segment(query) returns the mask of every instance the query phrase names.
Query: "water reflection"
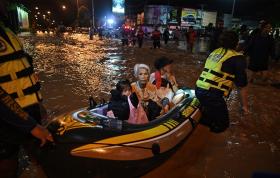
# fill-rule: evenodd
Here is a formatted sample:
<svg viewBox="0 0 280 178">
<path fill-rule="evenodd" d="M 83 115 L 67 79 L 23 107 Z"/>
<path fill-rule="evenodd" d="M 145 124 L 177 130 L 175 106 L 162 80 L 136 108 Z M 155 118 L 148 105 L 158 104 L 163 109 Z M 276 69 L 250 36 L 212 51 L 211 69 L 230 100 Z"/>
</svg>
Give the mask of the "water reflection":
<svg viewBox="0 0 280 178">
<path fill-rule="evenodd" d="M 55 116 L 87 105 L 88 96 L 92 95 L 99 100 L 108 98 L 110 89 L 115 85 L 120 78 L 135 80 L 132 74 L 135 63 L 146 63 L 154 70 L 153 63 L 156 58 L 166 56 L 174 60 L 174 69 L 179 85 L 194 87 L 198 76 L 201 72 L 206 59 L 207 41 L 200 39 L 199 45 L 194 49 L 203 53 L 189 54 L 182 48 L 170 45 L 159 50 L 151 49 L 152 43 L 145 42 L 142 49 L 130 47 L 126 48 L 120 48 L 120 41 L 105 39 L 101 41 L 96 38 L 89 40 L 87 35 L 77 34 L 66 34 L 60 38 L 50 35 L 26 36 L 22 37 L 27 51 L 33 55 L 36 69 L 40 76 L 44 101 L 50 115 Z M 210 133 L 207 128 L 199 126 L 195 132 L 169 160 L 157 169 L 146 175 L 146 177 L 181 177 L 250 177 L 252 172 L 256 170 L 263 170 L 278 171 L 280 166 L 280 155 L 279 151 L 280 145 L 280 135 L 279 124 L 280 107 L 279 89 L 272 87 L 249 84 L 249 100 L 252 113 L 248 116 L 241 114 L 237 90 L 233 90 L 231 95 L 227 100 L 231 122 L 231 127 L 227 132 L 217 135 Z M 280 81 L 279 66 L 274 65 L 270 73 Z"/>
</svg>

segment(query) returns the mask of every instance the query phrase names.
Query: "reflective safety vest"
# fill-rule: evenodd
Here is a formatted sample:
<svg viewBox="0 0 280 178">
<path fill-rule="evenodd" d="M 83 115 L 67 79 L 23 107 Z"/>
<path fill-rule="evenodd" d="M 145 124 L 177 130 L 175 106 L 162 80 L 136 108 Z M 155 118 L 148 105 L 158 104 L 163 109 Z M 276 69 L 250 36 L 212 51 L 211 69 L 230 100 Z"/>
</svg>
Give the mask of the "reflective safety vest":
<svg viewBox="0 0 280 178">
<path fill-rule="evenodd" d="M 228 96 L 233 86 L 233 81 L 235 77 L 236 76 L 222 71 L 221 70 L 222 66 L 225 61 L 230 58 L 235 56 L 239 56 L 242 55 L 242 54 L 230 49 L 218 48 L 210 54 L 206 61 L 206 63 L 204 69 L 196 83 L 196 86 L 203 89 L 209 90 L 210 88 L 214 88 L 219 90 L 223 92 L 224 96 Z"/>
<path fill-rule="evenodd" d="M 22 45 L 16 35 L 9 29 L 5 27 L 0 23 L 0 86 L 23 108 L 31 105 L 36 104 L 42 99 L 42 97 L 39 91 L 40 89 L 40 84 L 37 78 L 34 73 L 32 63 L 32 58 L 28 54 L 23 51 Z"/>
</svg>

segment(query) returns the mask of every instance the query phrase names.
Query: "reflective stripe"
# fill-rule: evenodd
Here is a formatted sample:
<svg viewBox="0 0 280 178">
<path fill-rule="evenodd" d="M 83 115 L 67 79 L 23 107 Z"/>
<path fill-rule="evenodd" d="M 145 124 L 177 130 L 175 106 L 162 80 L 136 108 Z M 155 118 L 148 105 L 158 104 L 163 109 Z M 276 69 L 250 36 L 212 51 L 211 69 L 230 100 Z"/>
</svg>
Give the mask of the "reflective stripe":
<svg viewBox="0 0 280 178">
<path fill-rule="evenodd" d="M 214 71 L 206 68 L 205 67 L 203 71 L 208 72 L 212 74 L 217 76 L 218 77 L 223 78 L 224 75 L 220 73 Z"/>
<path fill-rule="evenodd" d="M 36 93 L 32 93 L 34 94 L 26 95 L 20 98 L 16 98 L 15 101 L 23 108 L 24 108 L 31 105 L 39 103 L 38 102 L 38 98 Z"/>
<path fill-rule="evenodd" d="M 22 90 L 22 91 L 24 95 L 28 95 L 39 91 L 41 86 L 40 87 L 40 83 L 38 82 L 34 85 L 32 85 L 32 86 Z M 16 92 L 9 94 L 11 97 L 15 99 L 15 98 L 19 98 L 18 93 Z"/>
<path fill-rule="evenodd" d="M 234 77 L 228 76 L 226 74 L 222 74 L 217 72 L 216 71 L 205 68 L 204 69 L 203 71 L 208 72 L 216 76 L 221 78 L 225 78 L 227 80 L 234 81 Z"/>
<path fill-rule="evenodd" d="M 20 58 L 29 56 L 22 50 L 20 50 L 15 52 L 14 52 L 10 54 L 0 56 L 0 63 L 3 63 L 14 60 L 18 60 Z"/>
<path fill-rule="evenodd" d="M 11 79 L 10 75 L 7 75 L 0 77 L 0 83 L 5 83 L 3 82 L 11 81 Z"/>
<path fill-rule="evenodd" d="M 32 74 L 34 73 L 32 72 L 34 72 L 32 67 L 28 67 L 30 68 L 26 68 L 20 71 L 15 73 L 16 77 L 14 77 L 15 79 L 13 80 L 28 76 Z M 0 79 L 0 83 L 2 83 L 12 81 L 12 79 L 11 75 L 4 75 L 6 76 L 1 76 Z"/>
<path fill-rule="evenodd" d="M 222 71 L 222 66 L 225 61 L 230 58 L 234 56 L 238 56 L 243 55 L 233 50 L 226 50 L 222 48 L 219 48 L 212 52 L 208 57 L 206 61 L 204 69 L 196 83 L 196 86 L 203 89 L 209 90 L 212 88 L 218 89 L 224 93 L 224 96 L 228 96 L 233 85 L 233 83 L 235 76 L 231 74 Z"/>
<path fill-rule="evenodd" d="M 213 85 L 218 86 L 218 82 L 213 81 L 202 77 L 199 77 L 199 81 L 200 79 L 201 81 L 209 83 Z"/>
</svg>

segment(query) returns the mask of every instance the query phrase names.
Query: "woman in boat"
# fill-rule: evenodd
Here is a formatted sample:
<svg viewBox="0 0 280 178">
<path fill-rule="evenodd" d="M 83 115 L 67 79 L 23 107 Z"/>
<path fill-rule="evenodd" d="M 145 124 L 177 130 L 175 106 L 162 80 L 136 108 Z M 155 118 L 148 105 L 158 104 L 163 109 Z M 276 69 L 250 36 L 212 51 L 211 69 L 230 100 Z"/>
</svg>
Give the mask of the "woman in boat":
<svg viewBox="0 0 280 178">
<path fill-rule="evenodd" d="M 131 84 L 132 90 L 132 92 L 135 92 L 141 104 L 145 110 L 149 120 L 153 120 L 154 119 L 161 114 L 162 107 L 160 103 L 160 99 L 157 95 L 157 90 L 156 86 L 149 82 L 150 70 L 150 68 L 145 64 L 136 64 L 134 67 L 134 74 L 137 79 L 137 81 Z"/>
</svg>

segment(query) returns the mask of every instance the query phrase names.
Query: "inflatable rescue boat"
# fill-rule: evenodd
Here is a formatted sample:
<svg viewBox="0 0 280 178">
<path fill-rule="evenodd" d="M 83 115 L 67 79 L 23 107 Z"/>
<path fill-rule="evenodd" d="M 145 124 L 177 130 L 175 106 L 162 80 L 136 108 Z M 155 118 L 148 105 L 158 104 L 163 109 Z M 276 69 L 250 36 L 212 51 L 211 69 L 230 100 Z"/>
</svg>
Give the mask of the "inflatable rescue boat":
<svg viewBox="0 0 280 178">
<path fill-rule="evenodd" d="M 113 177 L 117 176 L 128 177 L 135 177 L 140 175 L 147 171 L 165 159 L 168 154 L 193 131 L 201 116 L 199 108 L 199 102 L 194 94 L 194 90 L 188 89 L 181 89 L 180 100 L 169 112 L 153 120 L 146 124 L 136 125 L 112 118 L 106 116 L 108 105 L 102 104 L 90 109 L 86 108 L 80 109 L 68 114 L 60 116 L 51 121 L 48 127 L 54 138 L 56 144 L 47 146 L 40 150 L 39 156 L 42 165 L 48 177 Z"/>
</svg>

